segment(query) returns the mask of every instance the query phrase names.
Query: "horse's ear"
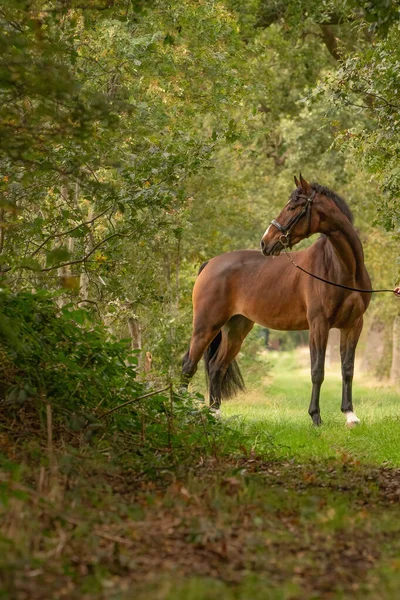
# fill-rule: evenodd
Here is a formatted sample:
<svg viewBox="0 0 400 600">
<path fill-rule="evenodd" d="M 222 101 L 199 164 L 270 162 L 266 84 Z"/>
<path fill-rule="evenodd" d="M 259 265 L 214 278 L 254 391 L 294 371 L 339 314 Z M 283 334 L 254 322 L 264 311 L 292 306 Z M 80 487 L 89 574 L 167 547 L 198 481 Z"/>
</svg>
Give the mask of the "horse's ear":
<svg viewBox="0 0 400 600">
<path fill-rule="evenodd" d="M 294 176 L 294 181 L 297 188 L 301 187 L 300 186 L 300 183 L 296 176 Z"/>
<path fill-rule="evenodd" d="M 299 186 L 305 194 L 307 194 L 311 193 L 312 190 L 310 184 L 303 178 L 301 172 L 300 174 L 300 182 Z"/>
</svg>

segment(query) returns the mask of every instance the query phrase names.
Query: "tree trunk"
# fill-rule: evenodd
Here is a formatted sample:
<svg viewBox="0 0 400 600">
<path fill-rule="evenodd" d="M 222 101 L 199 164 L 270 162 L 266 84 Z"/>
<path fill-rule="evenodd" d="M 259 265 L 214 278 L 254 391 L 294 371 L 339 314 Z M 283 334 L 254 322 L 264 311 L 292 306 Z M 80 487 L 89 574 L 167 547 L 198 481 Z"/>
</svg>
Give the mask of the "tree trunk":
<svg viewBox="0 0 400 600">
<path fill-rule="evenodd" d="M 141 334 L 141 330 L 140 323 L 138 317 L 134 316 L 129 316 L 127 320 L 128 324 L 129 331 L 131 338 L 131 350 L 141 350 L 142 346 Z M 129 308 L 134 308 L 131 304 Z"/>
<path fill-rule="evenodd" d="M 58 272 L 59 280 L 61 287 L 67 289 L 71 289 L 71 270 L 70 265 L 59 267 Z M 61 197 L 67 205 L 70 201 L 70 189 L 67 181 L 64 181 L 61 187 Z M 74 247 L 75 238 L 69 237 L 66 242 L 66 246 L 68 253 L 69 259 L 71 259 Z M 59 297 L 57 302 L 60 307 L 64 306 L 68 302 L 67 298 Z"/>
<path fill-rule="evenodd" d="M 80 277 L 80 296 L 82 301 L 87 301 L 89 297 L 89 277 L 85 268 L 84 263 L 82 266 L 82 271 Z M 92 250 L 93 246 L 93 238 L 90 232 L 88 240 L 84 248 L 84 255 L 88 254 Z M 88 221 L 92 220 L 94 216 L 94 209 L 92 205 L 89 210 L 88 217 Z"/>
<path fill-rule="evenodd" d="M 131 347 L 133 350 L 137 349 L 141 350 L 141 331 L 139 322 L 137 318 L 129 317 L 128 320 L 128 325 L 131 337 Z"/>
<path fill-rule="evenodd" d="M 392 359 L 390 375 L 390 381 L 394 384 L 399 383 L 400 379 L 400 315 L 398 315 L 394 318 L 393 325 L 392 355 Z"/>
<path fill-rule="evenodd" d="M 338 47 L 337 39 L 335 35 L 334 31 L 330 25 L 325 24 L 321 24 L 320 27 L 322 35 L 323 40 L 329 52 L 336 60 L 340 60 L 341 56 Z"/>
<path fill-rule="evenodd" d="M 146 374 L 150 373 L 150 372 L 152 369 L 152 359 L 153 361 L 152 355 L 150 352 L 146 352 L 145 357 L 144 366 L 144 370 Z"/>
<path fill-rule="evenodd" d="M 379 321 L 373 320 L 368 329 L 366 343 L 361 365 L 361 370 L 372 374 L 376 374 L 376 368 L 382 359 L 383 357 L 385 346 L 385 328 L 383 323 Z"/>
<path fill-rule="evenodd" d="M 332 364 L 338 362 L 340 359 L 340 333 L 339 329 L 330 329 L 329 334 L 326 355 L 326 365 L 328 368 L 332 366 Z"/>
</svg>

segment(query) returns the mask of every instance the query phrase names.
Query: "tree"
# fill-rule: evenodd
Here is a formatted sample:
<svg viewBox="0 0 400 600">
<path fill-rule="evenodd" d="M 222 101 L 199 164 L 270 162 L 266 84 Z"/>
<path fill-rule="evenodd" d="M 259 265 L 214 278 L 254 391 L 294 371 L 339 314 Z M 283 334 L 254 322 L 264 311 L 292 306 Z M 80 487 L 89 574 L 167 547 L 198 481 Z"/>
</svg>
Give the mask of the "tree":
<svg viewBox="0 0 400 600">
<path fill-rule="evenodd" d="M 199 265 L 215 254 L 238 247 L 257 246 L 265 226 L 291 190 L 293 173 L 299 170 L 345 194 L 349 193 L 364 236 L 373 236 L 377 185 L 365 186 L 365 177 L 352 159 L 362 135 L 368 143 L 364 166 L 381 164 L 382 173 L 389 173 L 383 152 L 379 162 L 368 114 L 392 121 L 395 87 L 386 102 L 368 99 L 363 109 L 352 107 L 355 92 L 348 82 L 366 77 L 377 50 L 395 42 L 396 10 L 393 6 L 387 15 L 374 3 L 371 23 L 364 4 L 276 2 L 223 0 L 198 3 L 191 0 L 132 2 L 97 0 L 88 6 L 74 0 L 61 3 L 13 0 L 1 9 L 0 60 L 0 264 L 4 282 L 13 289 L 36 286 L 55 290 L 61 285 L 66 299 L 91 307 L 114 328 L 126 332 L 127 319 L 137 318 L 141 323 L 143 343 L 156 347 L 165 364 L 176 362 L 188 332 L 190 317 L 190 289 Z M 380 221 L 397 218 L 395 202 L 387 195 L 387 204 L 379 203 Z M 396 151 L 387 190 L 396 190 Z M 386 80 L 372 85 L 392 85 L 388 69 Z M 380 257 L 371 253 L 372 265 L 380 265 Z"/>
</svg>

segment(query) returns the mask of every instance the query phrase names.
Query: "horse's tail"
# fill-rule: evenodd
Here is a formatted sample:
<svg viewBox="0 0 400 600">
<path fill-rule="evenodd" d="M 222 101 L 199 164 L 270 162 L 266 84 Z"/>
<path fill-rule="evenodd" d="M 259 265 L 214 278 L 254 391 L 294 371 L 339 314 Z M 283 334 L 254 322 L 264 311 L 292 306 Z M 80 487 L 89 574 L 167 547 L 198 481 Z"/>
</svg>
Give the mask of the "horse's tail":
<svg viewBox="0 0 400 600">
<path fill-rule="evenodd" d="M 200 267 L 198 271 L 198 275 L 200 275 L 200 274 L 207 265 L 209 261 L 205 261 Z"/>
<path fill-rule="evenodd" d="M 222 379 L 219 383 L 220 399 L 226 399 L 235 395 L 239 392 L 244 391 L 245 387 L 243 378 L 236 360 L 233 360 L 229 365 Z M 210 370 L 210 363 L 214 356 L 215 357 L 219 350 L 222 338 L 222 334 L 220 331 L 213 340 L 205 352 L 204 357 L 207 383 L 209 384 L 216 375 Z"/>
</svg>

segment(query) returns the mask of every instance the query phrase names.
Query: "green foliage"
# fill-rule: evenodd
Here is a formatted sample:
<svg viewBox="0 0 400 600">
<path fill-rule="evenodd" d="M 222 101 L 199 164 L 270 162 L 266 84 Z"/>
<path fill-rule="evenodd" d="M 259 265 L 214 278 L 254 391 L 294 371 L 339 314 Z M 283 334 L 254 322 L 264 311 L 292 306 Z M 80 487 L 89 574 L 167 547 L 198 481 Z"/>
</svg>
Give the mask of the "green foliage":
<svg viewBox="0 0 400 600">
<path fill-rule="evenodd" d="M 2 289 L 0 296 L 3 350 L 12 361 L 15 371 L 12 383 L 3 391 L 6 405 L 28 403 L 36 400 L 53 402 L 61 411 L 71 415 L 75 412 L 93 411 L 101 405 L 102 411 L 128 400 L 143 391 L 143 385 L 136 381 L 137 356 L 128 350 L 126 341 L 113 340 L 88 311 L 67 305 L 59 310 L 51 296 L 43 292 L 32 294 L 28 292 L 12 293 Z"/>
<path fill-rule="evenodd" d="M 113 10 L 88 13 L 71 5 L 67 10 L 42 10 L 39 2 L 25 6 L 15 1 L 1 13 L 2 25 L 0 82 L 3 96 L 0 116 L 2 195 L 10 207 L 18 204 L 20 215 L 9 219 L 14 231 L 13 241 L 5 236 L 6 264 L 22 267 L 20 242 L 29 241 L 27 256 L 45 257 L 53 240 L 66 237 L 72 227 L 77 241 L 74 258 L 81 260 L 89 233 L 98 243 L 112 236 L 137 234 L 150 209 L 162 219 L 162 210 L 174 210 L 182 201 L 181 181 L 204 165 L 217 141 L 234 139 L 235 124 L 231 116 L 224 111 L 225 104 L 238 102 L 244 82 L 239 79 L 232 63 L 233 56 L 239 50 L 233 21 L 222 5 L 195 7 L 190 3 L 173 2 L 166 10 L 162 2 L 155 2 L 143 13 L 137 13 L 133 4 L 124 15 L 125 2 L 113 3 Z M 95 216 L 105 211 L 106 217 L 89 230 L 78 223 L 86 221 L 89 203 L 93 205 Z M 200 127 L 205 114 L 213 116 L 207 128 Z M 152 222 L 153 234 L 162 223 Z"/>
<path fill-rule="evenodd" d="M 387 389 L 378 394 L 364 386 L 355 390 L 366 422 L 352 433 L 344 429 L 337 403 L 339 380 L 329 379 L 324 383 L 327 423 L 322 430 L 310 430 L 306 409 L 311 384 L 289 355 L 266 352 L 260 331 L 255 327 L 239 356 L 251 391 L 244 410 L 241 398 L 222 407 L 230 418 L 217 422 L 199 394 L 177 394 L 177 374 L 190 332 L 192 287 L 200 264 L 216 254 L 242 247 L 256 247 L 267 224 L 286 200 L 298 171 L 348 198 L 365 248 L 366 261 L 374 283 L 386 288 L 394 284 L 398 251 L 400 172 L 398 126 L 399 3 L 393 1 L 203 0 L 122 0 L 64 1 L 10 0 L 0 8 L 0 272 L 4 288 L 0 293 L 0 448 L 0 504 L 7 505 L 6 523 L 9 536 L 0 555 L 12 591 L 24 576 L 37 591 L 42 564 L 47 584 L 54 574 L 54 595 L 80 581 L 76 593 L 99 596 L 129 573 L 143 573 L 131 560 L 132 530 L 119 529 L 125 515 L 137 519 L 146 504 L 155 503 L 154 531 L 160 531 L 159 490 L 170 486 L 163 501 L 171 507 L 195 508 L 193 518 L 185 520 L 179 543 L 201 544 L 201 554 L 212 538 L 212 569 L 219 555 L 226 573 L 226 553 L 239 546 L 236 528 L 260 507 L 250 527 L 261 528 L 267 504 L 279 509 L 274 527 L 287 536 L 286 522 L 282 528 L 282 506 L 291 510 L 288 528 L 306 522 L 301 554 L 311 538 L 308 518 L 326 504 L 303 492 L 310 473 L 285 500 L 282 495 L 282 473 L 295 482 L 293 458 L 327 458 L 327 474 L 336 455 L 400 464 L 396 434 L 397 394 Z M 258 488 L 242 478 L 257 460 L 256 453 L 263 455 L 257 466 L 270 479 L 270 458 L 281 456 L 276 494 L 265 496 L 265 480 Z M 200 492 L 184 479 L 209 463 L 226 476 L 223 455 L 234 472 L 210 494 L 208 480 Z M 205 584 L 203 592 L 265 597 L 266 582 L 255 579 L 236 589 Z M 342 503 L 330 500 L 326 546 L 332 543 L 332 530 L 352 527 Z M 396 311 L 388 298 L 374 298 L 369 320 L 389 323 Z M 223 504 L 238 508 L 230 525 L 232 540 L 210 518 Z M 128 349 L 138 341 L 127 326 L 134 320 L 141 325 L 142 354 Z M 153 371 L 146 377 L 141 366 L 146 349 L 153 353 Z M 292 333 L 273 333 L 289 347 L 300 340 Z M 302 594 L 285 574 L 289 586 L 270 593 Z M 389 352 L 375 368 L 387 373 Z M 207 520 L 198 521 L 198 509 L 207 504 Z M 57 562 L 65 547 L 69 553 L 62 566 Z M 191 580 L 178 594 L 191 594 Z M 249 561 L 254 559 L 254 541 L 250 541 Z M 288 556 L 285 538 L 281 556 Z M 314 540 L 321 545 L 320 529 Z"/>
<path fill-rule="evenodd" d="M 143 351 L 153 352 L 153 376 L 175 377 L 188 342 L 191 318 L 190 292 L 200 264 L 218 253 L 242 247 L 257 247 L 266 225 L 292 189 L 293 174 L 301 169 L 306 177 L 328 185 L 349 199 L 366 249 L 366 259 L 374 281 L 385 287 L 394 284 L 398 206 L 397 106 L 398 8 L 394 3 L 322 2 L 207 1 L 95 2 L 86 7 L 75 1 L 46 4 L 13 0 L 0 10 L 0 140 L 0 269 L 6 285 L 22 299 L 23 290 L 62 289 L 58 308 L 53 307 L 50 330 L 29 328 L 27 315 L 6 313 L 0 326 L 21 363 L 10 366 L 8 385 L 24 372 L 33 389 L 74 410 L 81 407 L 111 406 L 145 390 L 134 376 L 135 359 L 125 357 L 126 344 L 116 339 L 129 337 L 128 320 L 134 317 L 141 327 Z M 24 337 L 39 336 L 29 355 L 18 346 L 18 322 L 28 327 Z M 393 311 L 389 300 L 375 300 L 372 317 L 390 321 Z M 96 316 L 77 324 L 82 306 L 95 307 Z M 130 408 L 119 413 L 138 429 L 140 418 Z M 11 401 L 22 402 L 25 384 L 17 382 Z M 144 402 L 160 416 L 164 397 Z M 45 368 L 43 375 L 33 367 L 35 351 Z M 395 233 L 390 240 L 378 229 L 382 225 Z M 366 181 L 365 169 L 375 174 L 375 182 Z M 251 341 L 245 353 L 251 360 L 254 347 Z M 100 331 L 97 319 L 105 324 L 108 332 Z M 59 367 L 66 356 L 68 367 Z M 131 366 L 121 373 L 127 360 Z"/>
<path fill-rule="evenodd" d="M 347 106 L 349 113 L 353 115 L 353 125 L 339 131 L 338 142 L 342 148 L 355 154 L 363 167 L 373 175 L 383 191 L 383 197 L 376 200 L 377 221 L 388 231 L 397 230 L 400 222 L 397 198 L 400 190 L 399 147 L 398 125 L 399 119 L 398 91 L 399 83 L 399 29 L 397 23 L 386 30 L 387 34 L 372 45 L 367 46 L 350 55 L 343 63 L 335 75 L 331 77 L 327 91 L 335 105 Z"/>
<path fill-rule="evenodd" d="M 349 108 L 343 81 L 364 82 L 370 97 L 371 85 L 393 88 L 388 102 L 395 104 L 395 71 L 397 7 L 384 3 L 300 2 L 227 1 L 194 3 L 190 0 L 168 2 L 96 2 L 87 7 L 73 1 L 46 5 L 14 0 L 1 10 L 0 59 L 0 267 L 12 289 L 62 288 L 69 301 L 94 301 L 102 318 L 117 333 L 127 337 L 125 303 L 129 304 L 142 325 L 144 349 L 150 349 L 163 370 L 169 368 L 184 350 L 190 322 L 190 290 L 199 265 L 213 255 L 236 248 L 257 246 L 265 223 L 291 190 L 293 173 L 302 169 L 307 176 L 351 195 L 356 214 L 365 215 L 364 182 L 358 168 L 334 141 L 364 139 L 361 150 L 365 166 L 380 170 L 387 195 L 375 206 L 374 189 L 366 197 L 371 217 L 393 228 L 396 220 L 396 151 L 387 150 L 388 131 L 381 139 L 382 155 L 378 157 L 374 130 L 368 119 Z M 318 90 L 319 81 L 329 72 L 339 80 L 334 108 Z M 389 107 L 384 101 L 373 104 L 382 122 L 391 118 Z M 381 77 L 373 77 L 373 60 L 381 62 Z M 348 61 L 338 66 L 338 53 Z M 361 224 L 367 236 L 371 225 Z M 394 121 L 390 140 L 397 135 Z M 376 44 L 367 43 L 371 34 Z"/>
<path fill-rule="evenodd" d="M 31 428 L 24 429 L 23 418 L 18 420 L 33 449 L 43 434 L 46 405 L 52 408 L 52 435 L 58 443 L 62 440 L 72 446 L 93 447 L 99 451 L 107 444 L 112 454 L 118 456 L 122 447 L 130 454 L 123 459 L 128 466 L 144 470 L 149 476 L 157 474 L 160 468 L 173 464 L 190 462 L 205 455 L 220 455 L 251 446 L 251 441 L 241 426 L 232 428 L 218 421 L 204 404 L 204 399 L 200 394 L 176 393 L 171 383 L 168 389 L 159 381 L 154 381 L 151 385 L 141 382 L 137 376 L 137 352 L 129 350 L 128 340 L 118 340 L 112 337 L 94 315 L 84 309 L 77 309 L 71 304 L 59 308 L 50 294 L 45 292 L 30 293 L 26 292 L 14 293 L 3 289 L 0 293 L 0 322 L 2 327 L 0 404 L 3 422 L 11 422 L 20 411 L 31 416 Z M 14 435 L 20 435 L 17 427 Z"/>
</svg>

